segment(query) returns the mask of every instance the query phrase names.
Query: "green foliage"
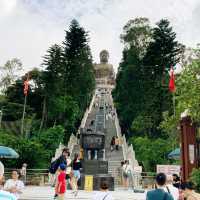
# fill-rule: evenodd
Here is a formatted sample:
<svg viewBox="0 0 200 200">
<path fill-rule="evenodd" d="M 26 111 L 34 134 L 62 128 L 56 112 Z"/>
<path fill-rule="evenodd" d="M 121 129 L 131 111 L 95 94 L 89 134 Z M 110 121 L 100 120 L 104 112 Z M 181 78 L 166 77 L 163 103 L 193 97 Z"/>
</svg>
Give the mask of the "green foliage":
<svg viewBox="0 0 200 200">
<path fill-rule="evenodd" d="M 156 139 L 151 139 L 145 136 L 146 137 L 143 137 L 131 138 L 130 141 L 133 145 L 133 147 L 135 151 L 137 160 L 140 162 L 142 162 L 145 169 L 145 171 L 156 171 L 156 168 L 155 168 L 157 164 L 167 164 L 171 161 L 167 160 L 167 158 L 168 153 L 172 150 L 172 148 L 169 142 L 169 141 L 160 138 Z"/>
<path fill-rule="evenodd" d="M 40 167 L 44 167 L 46 159 L 46 152 L 42 145 L 39 142 L 23 138 L 19 137 L 20 136 L 15 136 L 10 133 L 5 133 L 5 131 L 1 130 L 0 133 L 0 145 L 7 146 L 11 147 L 11 148 L 15 149 L 20 156 L 18 159 L 5 159 L 4 162 L 5 166 L 14 168 L 17 167 L 21 167 L 23 163 L 27 163 L 29 167 L 29 168 Z"/>
<path fill-rule="evenodd" d="M 193 121 L 198 122 L 200 121 L 200 111 L 199 113 L 200 107 L 199 103 L 200 99 L 200 94 L 199 96 L 200 90 L 200 81 L 199 77 L 200 71 L 200 60 L 194 60 L 189 66 L 185 66 L 182 71 L 177 77 L 176 84 L 176 116 L 170 115 L 168 113 L 168 115 L 161 124 L 161 128 L 166 132 L 169 134 L 171 132 L 177 132 L 177 128 L 176 128 L 179 124 L 181 113 L 185 112 L 187 109 L 187 114 L 190 115 Z"/>
<path fill-rule="evenodd" d="M 6 91 L 8 86 L 9 86 L 17 79 L 18 75 L 17 73 L 21 72 L 23 70 L 22 63 L 18 58 L 14 58 L 12 59 L 7 61 L 4 66 L 0 67 L 1 77 L 0 83 L 0 87 L 4 93 Z"/>
<path fill-rule="evenodd" d="M 125 47 L 129 48 L 133 47 L 135 50 L 139 58 L 142 58 L 145 54 L 150 41 L 151 41 L 151 36 L 152 32 L 149 20 L 150 19 L 146 18 L 140 17 L 142 18 L 136 18 L 132 20 L 129 20 L 127 24 L 124 26 L 123 30 L 123 34 L 120 35 L 122 42 L 127 46 Z"/>
<path fill-rule="evenodd" d="M 31 168 L 47 168 L 52 157 L 54 156 L 56 148 L 60 145 L 58 144 L 63 143 L 64 137 L 64 130 L 62 126 L 56 126 L 54 127 L 53 127 L 43 131 L 39 134 L 34 134 L 34 137 L 30 138 L 24 138 L 17 136 L 14 135 L 10 133 L 5 133 L 5 130 L 1 130 L 0 133 L 0 145 L 7 146 L 8 146 L 16 150 L 20 156 L 18 159 L 6 159 L 4 162 L 7 167 L 21 167 L 23 163 L 27 163 L 30 169 Z"/>
<path fill-rule="evenodd" d="M 71 134 L 76 132 L 82 118 L 92 96 L 95 85 L 94 73 L 91 53 L 89 45 L 88 33 L 79 24 L 76 20 L 72 20 L 69 29 L 66 33 L 64 41 L 62 46 L 57 44 L 51 46 L 47 51 L 42 65 L 45 69 L 41 70 L 35 68 L 16 80 L 16 78 L 6 87 L 5 96 L 0 98 L 0 109 L 3 109 L 3 122 L 12 121 L 21 121 L 24 101 L 24 95 L 23 91 L 24 83 L 28 76 L 30 85 L 28 93 L 25 120 L 31 127 L 30 133 L 26 133 L 26 139 L 24 136 L 16 137 L 11 133 L 7 133 L 0 135 L 0 143 L 3 145 L 8 145 L 14 148 L 20 154 L 20 158 L 16 160 L 6 161 L 7 166 L 20 167 L 23 162 L 28 163 L 29 167 L 47 167 L 60 142 L 66 144 Z M 5 66 L 7 71 L 15 69 L 19 69 L 20 63 L 15 63 L 9 62 Z"/>
<path fill-rule="evenodd" d="M 64 137 L 64 130 L 62 126 L 56 126 L 51 128 L 50 128 L 41 132 L 35 139 L 39 142 L 46 151 L 49 161 L 52 158 L 55 153 L 56 148 L 58 148 L 59 144 L 62 143 L 63 143 Z"/>
<path fill-rule="evenodd" d="M 200 107 L 199 103 L 200 99 L 199 91 L 200 93 L 200 77 L 199 79 L 200 71 L 200 60 L 195 60 L 192 64 L 184 68 L 177 80 L 177 99 L 176 97 L 177 103 L 177 114 L 179 114 L 183 112 L 187 109 L 188 109 L 190 115 L 195 121 L 199 121 L 200 119 L 200 113 L 199 111 Z"/>
<path fill-rule="evenodd" d="M 176 34 L 173 30 L 168 20 L 163 19 L 158 22 L 155 27 L 151 27 L 148 19 L 144 18 L 138 18 L 129 21 L 124 28 L 121 38 L 124 44 L 123 57 L 122 61 L 120 64 L 116 81 L 116 87 L 113 93 L 115 103 L 119 117 L 122 130 L 129 138 L 134 137 L 130 140 L 134 145 L 134 147 L 138 160 L 143 162 L 146 170 L 155 170 L 155 164 L 165 164 L 169 162 L 166 156 L 177 144 L 177 134 L 176 127 L 171 120 L 171 125 L 162 123 L 164 119 L 169 120 L 173 112 L 172 105 L 173 105 L 172 96 L 168 90 L 169 75 L 168 74 L 170 67 L 176 65 L 180 58 L 183 47 L 176 39 Z"/>
<path fill-rule="evenodd" d="M 200 192 L 200 169 L 193 169 L 192 173 L 190 178 L 193 183 L 195 184 L 196 188 L 197 191 Z"/>
<path fill-rule="evenodd" d="M 169 79 L 168 72 L 171 66 L 176 64 L 179 60 L 181 51 L 180 48 L 181 45 L 176 41 L 176 35 L 173 31 L 168 20 L 163 19 L 158 22 L 154 28 L 150 27 L 148 19 L 144 18 L 136 18 L 136 19 L 129 21 L 124 28 L 124 32 L 121 37 L 125 44 L 123 55 L 123 59 L 118 71 L 116 83 L 116 88 L 113 93 L 114 99 L 116 103 L 121 125 L 124 132 L 129 136 L 133 133 L 136 135 L 140 135 L 146 133 L 151 137 L 166 137 L 160 128 L 160 124 L 163 120 L 163 113 L 167 111 L 171 114 L 173 112 L 172 105 L 172 96 L 168 90 L 168 83 Z"/>
<path fill-rule="evenodd" d="M 145 132 L 148 133 L 149 136 L 151 129 L 153 125 L 152 121 L 150 116 L 145 116 L 141 114 L 142 115 L 138 115 L 134 120 L 132 123 L 131 129 L 134 131 L 135 130 L 136 132 L 143 133 Z"/>
<path fill-rule="evenodd" d="M 65 82 L 64 84 L 65 92 L 72 97 L 78 102 L 81 112 L 83 112 L 88 104 L 88 100 L 91 96 L 91 92 L 93 91 L 95 84 L 93 66 L 92 61 L 92 57 L 89 45 L 88 44 L 89 41 L 87 32 L 81 27 L 76 20 L 72 20 L 71 24 L 68 31 L 66 33 L 65 39 L 63 43 L 64 47 L 64 51 L 65 65 L 64 72 L 65 70 L 64 77 Z"/>
</svg>

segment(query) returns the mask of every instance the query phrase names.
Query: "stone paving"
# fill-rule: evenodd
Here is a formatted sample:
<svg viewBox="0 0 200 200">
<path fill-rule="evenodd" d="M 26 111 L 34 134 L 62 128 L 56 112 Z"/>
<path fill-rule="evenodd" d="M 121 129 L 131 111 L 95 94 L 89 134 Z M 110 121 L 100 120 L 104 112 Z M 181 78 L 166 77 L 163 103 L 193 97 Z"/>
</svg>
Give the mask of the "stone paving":
<svg viewBox="0 0 200 200">
<path fill-rule="evenodd" d="M 29 186 L 25 188 L 22 195 L 20 196 L 20 200 L 53 200 L 54 190 L 54 188 L 47 186 Z M 132 191 L 127 191 L 120 189 L 111 192 L 114 198 L 114 200 L 145 200 L 145 193 L 135 193 Z M 92 199 L 94 192 L 80 191 L 79 192 L 76 198 L 74 195 L 70 192 L 72 191 L 67 191 L 66 194 L 66 200 L 70 199 L 71 200 L 76 200 L 74 199 L 83 200 L 87 200 Z"/>
</svg>

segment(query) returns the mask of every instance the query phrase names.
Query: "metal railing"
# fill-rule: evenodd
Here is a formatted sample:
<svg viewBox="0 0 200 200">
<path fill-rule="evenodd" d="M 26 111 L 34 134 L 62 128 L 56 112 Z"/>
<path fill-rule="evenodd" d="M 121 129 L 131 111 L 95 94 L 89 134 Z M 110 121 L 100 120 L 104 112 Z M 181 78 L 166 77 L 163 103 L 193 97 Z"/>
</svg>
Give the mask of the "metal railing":
<svg viewBox="0 0 200 200">
<path fill-rule="evenodd" d="M 27 185 L 36 185 L 41 186 L 50 184 L 49 183 L 49 174 L 48 169 L 27 169 L 26 174 L 25 176 L 20 177 L 25 183 Z M 4 177 L 5 175 L 5 180 L 9 179 L 11 176 L 12 171 L 15 170 L 20 171 L 20 169 L 8 168 L 6 168 L 5 170 Z"/>
</svg>

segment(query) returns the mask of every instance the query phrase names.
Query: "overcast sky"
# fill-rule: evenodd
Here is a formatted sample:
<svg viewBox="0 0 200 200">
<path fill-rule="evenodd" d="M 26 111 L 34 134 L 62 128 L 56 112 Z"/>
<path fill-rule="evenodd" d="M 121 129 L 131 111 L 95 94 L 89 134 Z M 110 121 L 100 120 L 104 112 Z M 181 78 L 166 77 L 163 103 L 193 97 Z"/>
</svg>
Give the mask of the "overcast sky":
<svg viewBox="0 0 200 200">
<path fill-rule="evenodd" d="M 90 38 L 90 44 L 93 54 L 94 62 L 99 62 L 99 52 L 103 49 L 107 49 L 110 53 L 110 62 L 117 68 L 121 58 L 123 46 L 120 42 L 119 36 L 122 32 L 123 27 L 129 19 L 133 19 L 136 17 L 148 17 L 153 24 L 163 18 L 168 18 L 171 22 L 177 35 L 179 41 L 189 46 L 195 46 L 200 40 L 200 0 L 0 0 L 0 65 L 4 64 L 7 60 L 16 57 L 21 59 L 26 69 L 40 66 L 42 61 L 42 57 L 50 46 L 55 43 L 60 44 L 64 38 L 64 29 L 67 29 L 71 20 L 75 17 L 83 27 L 89 32 Z"/>
</svg>

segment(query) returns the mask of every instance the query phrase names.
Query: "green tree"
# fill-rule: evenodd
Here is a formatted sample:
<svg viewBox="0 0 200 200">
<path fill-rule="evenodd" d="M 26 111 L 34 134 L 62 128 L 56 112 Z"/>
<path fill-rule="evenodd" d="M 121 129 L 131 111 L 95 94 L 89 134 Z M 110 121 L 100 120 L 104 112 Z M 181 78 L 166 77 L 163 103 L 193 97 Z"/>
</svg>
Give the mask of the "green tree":
<svg viewBox="0 0 200 200">
<path fill-rule="evenodd" d="M 17 58 L 13 58 L 13 59 L 7 61 L 4 66 L 0 67 L 1 76 L 0 87 L 1 89 L 2 87 L 2 91 L 5 92 L 8 86 L 9 86 L 14 83 L 14 81 L 18 78 L 19 74 L 16 74 L 22 71 L 23 69 L 21 60 Z"/>
<path fill-rule="evenodd" d="M 7 146 L 8 146 L 16 150 L 16 151 L 19 155 L 19 158 L 17 159 L 11 159 L 13 160 L 7 159 L 2 162 L 4 163 L 6 167 L 19 168 L 21 167 L 23 163 L 27 163 L 30 169 L 31 168 L 36 168 L 43 167 L 47 167 L 47 161 L 47 155 L 45 150 L 41 144 L 39 142 L 28 139 L 22 138 L 18 136 L 13 135 L 12 133 L 6 132 L 4 131 L 6 130 L 0 130 L 0 145 Z"/>
<path fill-rule="evenodd" d="M 136 18 L 132 20 L 129 20 L 127 24 L 125 25 L 123 29 L 123 33 L 120 37 L 122 41 L 125 45 L 125 48 L 129 49 L 134 48 L 134 50 L 137 54 L 138 58 L 142 59 L 146 53 L 146 51 L 151 40 L 152 35 L 152 29 L 148 18 L 140 17 L 141 18 Z"/>
<path fill-rule="evenodd" d="M 193 121 L 198 123 L 200 120 L 200 111 L 199 113 L 200 107 L 199 103 L 200 99 L 200 94 L 199 96 L 200 90 L 200 61 L 198 58 L 197 60 L 193 60 L 192 64 L 189 65 L 184 67 L 181 73 L 177 76 L 176 83 L 176 116 L 174 117 L 175 116 L 169 114 L 161 124 L 161 128 L 168 133 L 172 132 L 174 130 L 178 131 L 176 129 L 176 128 L 179 124 L 181 113 L 185 112 L 187 110 L 188 115 L 190 115 Z"/>
<path fill-rule="evenodd" d="M 44 60 L 43 64 L 46 68 L 42 75 L 44 86 L 43 108 L 43 114 L 41 124 L 41 129 L 45 120 L 45 119 L 54 123 L 57 119 L 56 118 L 56 114 L 58 113 L 53 113 L 53 111 L 57 103 L 54 99 L 64 94 L 62 93 L 63 83 L 63 51 L 60 45 L 55 44 L 49 48 L 46 55 L 44 56 Z"/>
<path fill-rule="evenodd" d="M 48 159 L 46 160 L 50 160 L 55 154 L 55 150 L 58 148 L 59 144 L 64 142 L 64 129 L 63 127 L 59 125 L 60 126 L 55 126 L 46 130 L 42 131 L 35 139 L 37 141 L 41 144 L 46 151 L 47 156 L 48 154 Z"/>
<path fill-rule="evenodd" d="M 156 171 L 156 165 L 159 164 L 167 164 L 171 162 L 167 159 L 168 152 L 169 153 L 172 149 L 172 148 L 169 142 L 169 141 L 160 138 L 156 139 L 151 139 L 147 137 L 136 137 L 138 138 L 133 138 L 129 141 L 133 144 L 133 147 L 135 151 L 137 160 L 142 163 L 145 169 L 145 171 L 149 171 L 152 172 Z"/>
<path fill-rule="evenodd" d="M 89 45 L 88 44 L 89 40 L 88 37 L 88 33 L 79 24 L 76 20 L 72 20 L 69 29 L 66 33 L 65 39 L 63 43 L 64 47 L 64 55 L 65 71 L 64 78 L 65 84 L 64 86 L 66 94 L 72 96 L 78 103 L 82 112 L 85 110 L 94 88 L 94 73 L 92 61 L 92 57 Z"/>
<path fill-rule="evenodd" d="M 169 92 L 168 87 L 169 76 L 168 74 L 170 67 L 176 65 L 180 58 L 181 51 L 181 46 L 176 40 L 176 34 L 173 30 L 168 20 L 163 19 L 158 22 L 156 27 L 153 30 L 153 35 L 152 40 L 149 44 L 148 49 L 147 47 L 147 52 L 143 60 L 143 83 L 145 94 L 144 101 L 146 105 L 146 115 L 151 117 L 153 121 L 153 125 L 151 133 L 152 136 L 157 136 L 161 134 L 159 127 L 159 125 L 163 119 L 163 112 L 168 111 L 172 113 L 172 96 Z"/>
<path fill-rule="evenodd" d="M 141 111 L 144 107 L 143 103 L 143 96 L 144 90 L 143 92 L 142 72 L 141 67 L 142 61 L 147 49 L 149 42 L 151 41 L 152 29 L 150 26 L 149 20 L 146 18 L 138 18 L 129 21 L 124 27 L 123 32 L 121 39 L 125 46 L 123 52 L 123 57 L 118 70 L 116 81 L 116 87 L 113 92 L 114 100 L 116 105 L 120 120 L 123 132 L 128 133 L 130 132 L 131 127 L 133 119 L 137 117 L 137 116 Z"/>
</svg>

